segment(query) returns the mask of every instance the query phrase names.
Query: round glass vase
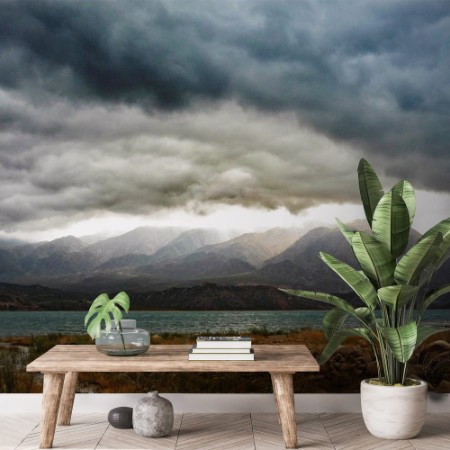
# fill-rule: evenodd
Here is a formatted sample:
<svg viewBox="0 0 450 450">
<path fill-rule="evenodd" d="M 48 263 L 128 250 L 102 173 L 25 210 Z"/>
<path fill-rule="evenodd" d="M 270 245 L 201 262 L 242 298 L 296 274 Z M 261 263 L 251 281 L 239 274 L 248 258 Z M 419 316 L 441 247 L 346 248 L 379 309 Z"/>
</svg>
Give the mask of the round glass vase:
<svg viewBox="0 0 450 450">
<path fill-rule="evenodd" d="M 110 356 L 132 356 L 144 353 L 148 350 L 150 343 L 150 336 L 147 330 L 136 328 L 136 320 L 130 319 L 125 319 L 120 321 L 120 329 L 116 328 L 113 321 L 113 326 L 108 333 L 104 330 L 101 330 L 101 336 L 95 340 L 96 348 L 100 352 Z"/>
</svg>

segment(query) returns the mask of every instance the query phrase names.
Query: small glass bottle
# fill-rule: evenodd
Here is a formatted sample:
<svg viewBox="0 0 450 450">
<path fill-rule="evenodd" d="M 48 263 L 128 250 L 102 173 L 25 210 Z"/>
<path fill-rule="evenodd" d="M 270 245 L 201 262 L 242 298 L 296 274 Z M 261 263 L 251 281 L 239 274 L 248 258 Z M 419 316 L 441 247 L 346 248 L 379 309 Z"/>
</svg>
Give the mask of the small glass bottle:
<svg viewBox="0 0 450 450">
<path fill-rule="evenodd" d="M 120 330 L 116 327 L 114 321 L 111 329 L 107 334 L 106 330 L 101 330 L 101 336 L 95 340 L 97 350 L 102 353 L 112 356 L 130 356 L 144 353 L 148 350 L 150 343 L 150 336 L 147 330 L 136 328 L 136 320 L 132 319 L 124 319 L 120 321 Z"/>
</svg>

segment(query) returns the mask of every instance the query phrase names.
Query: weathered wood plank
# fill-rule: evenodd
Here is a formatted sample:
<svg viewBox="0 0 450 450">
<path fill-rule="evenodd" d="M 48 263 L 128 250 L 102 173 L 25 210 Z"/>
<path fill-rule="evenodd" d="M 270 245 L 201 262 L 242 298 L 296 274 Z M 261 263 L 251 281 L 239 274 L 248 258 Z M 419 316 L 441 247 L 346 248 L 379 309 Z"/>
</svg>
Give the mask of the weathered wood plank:
<svg viewBox="0 0 450 450">
<path fill-rule="evenodd" d="M 188 361 L 189 345 L 157 346 L 151 346 L 148 352 L 140 355 L 127 357 L 111 357 L 96 351 L 94 346 L 57 346 L 28 365 L 26 371 L 53 372 L 182 372 L 296 372 L 319 371 L 319 366 L 307 348 L 302 345 L 287 345 L 283 346 L 257 345 L 253 346 L 255 353 L 255 361 Z"/>
<path fill-rule="evenodd" d="M 291 373 L 271 373 L 273 389 L 276 399 L 276 404 L 280 421 L 286 448 L 297 448 L 298 446 L 296 421 L 293 382 L 293 377 Z"/>
<path fill-rule="evenodd" d="M 67 372 L 65 375 L 62 396 L 60 404 L 60 408 L 58 421 L 58 425 L 66 426 L 70 424 L 70 421 L 72 413 L 78 377 L 78 372 Z"/>
<path fill-rule="evenodd" d="M 39 448 L 51 448 L 53 443 L 54 435 L 62 391 L 64 378 L 64 375 L 60 373 L 45 373 L 44 376 L 43 397 L 42 404 L 43 413 L 41 423 L 41 433 L 39 445 Z"/>
</svg>

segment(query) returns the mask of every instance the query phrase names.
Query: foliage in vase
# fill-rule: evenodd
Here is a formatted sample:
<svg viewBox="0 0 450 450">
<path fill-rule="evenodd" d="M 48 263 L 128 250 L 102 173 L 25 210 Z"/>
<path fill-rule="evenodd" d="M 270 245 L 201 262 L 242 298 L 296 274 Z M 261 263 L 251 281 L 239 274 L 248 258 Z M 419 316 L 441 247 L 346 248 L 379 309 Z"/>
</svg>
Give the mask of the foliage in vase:
<svg viewBox="0 0 450 450">
<path fill-rule="evenodd" d="M 408 181 L 402 180 L 385 193 L 377 175 L 366 159 L 361 159 L 358 168 L 359 190 L 367 221 L 371 229 L 371 234 L 352 230 L 337 219 L 341 232 L 350 245 L 361 270 L 356 269 L 326 253 L 320 251 L 320 257 L 355 293 L 361 301 L 361 306 L 355 308 L 346 300 L 330 294 L 300 290 L 283 290 L 291 294 L 327 303 L 335 307 L 324 316 L 323 326 L 328 342 L 319 360 L 321 364 L 327 361 L 338 347 L 347 337 L 358 336 L 365 339 L 372 345 L 377 363 L 379 381 L 389 385 L 404 384 L 407 365 L 415 350 L 426 338 L 441 330 L 431 326 L 420 326 L 425 311 L 438 297 L 450 291 L 450 283 L 434 290 L 429 287 L 432 276 L 450 255 L 450 218 L 443 220 L 422 235 L 418 242 L 407 251 L 409 237 L 416 210 L 415 191 Z M 351 316 L 359 324 L 355 327 L 346 326 L 346 321 Z"/>
<path fill-rule="evenodd" d="M 104 322 L 104 329 L 106 333 L 110 332 L 112 325 L 112 320 L 114 320 L 116 327 L 121 331 L 120 322 L 123 316 L 123 311 L 128 313 L 130 304 L 130 300 L 128 295 L 122 291 L 117 294 L 114 298 L 110 299 L 107 293 L 100 294 L 93 302 L 85 318 L 84 323 L 88 333 L 91 337 L 93 339 L 99 338 L 102 330 L 101 326 Z"/>
</svg>

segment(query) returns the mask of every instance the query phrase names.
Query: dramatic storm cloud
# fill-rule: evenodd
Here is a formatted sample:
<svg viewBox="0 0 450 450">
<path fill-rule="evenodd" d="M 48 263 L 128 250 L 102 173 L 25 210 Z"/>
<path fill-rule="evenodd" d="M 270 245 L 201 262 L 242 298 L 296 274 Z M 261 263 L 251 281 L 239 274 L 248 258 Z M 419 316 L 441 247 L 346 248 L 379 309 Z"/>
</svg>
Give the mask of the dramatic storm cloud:
<svg viewBox="0 0 450 450">
<path fill-rule="evenodd" d="M 34 221 L 51 226 L 108 211 L 131 214 L 147 214 L 165 209 L 184 208 L 200 214 L 216 203 L 275 209 L 283 206 L 295 213 L 322 203 L 356 201 L 355 170 L 359 157 L 366 156 L 386 179 L 404 177 L 423 190 L 450 192 L 450 78 L 450 4 L 446 1 L 299 1 L 182 1 L 49 1 L 3 1 L 0 10 L 0 219 L 2 230 L 13 230 Z"/>
</svg>

